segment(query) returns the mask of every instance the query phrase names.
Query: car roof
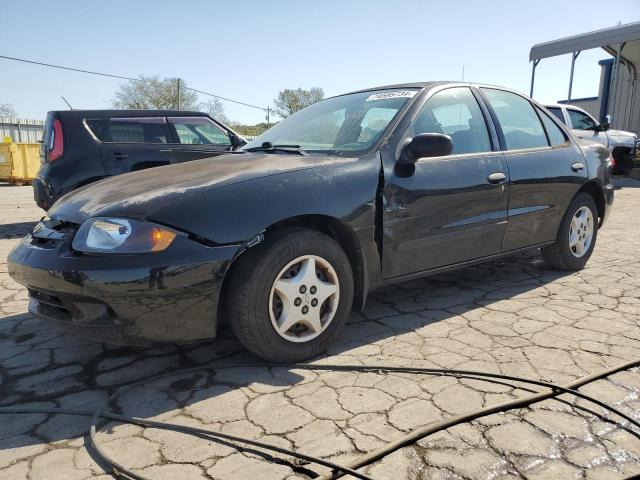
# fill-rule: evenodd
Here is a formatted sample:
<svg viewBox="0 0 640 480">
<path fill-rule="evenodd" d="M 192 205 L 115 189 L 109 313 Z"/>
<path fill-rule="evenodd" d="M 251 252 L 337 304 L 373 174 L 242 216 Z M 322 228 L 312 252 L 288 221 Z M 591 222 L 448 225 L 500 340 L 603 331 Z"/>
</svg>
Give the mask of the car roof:
<svg viewBox="0 0 640 480">
<path fill-rule="evenodd" d="M 416 88 L 422 89 L 426 88 L 430 88 L 438 86 L 451 85 L 459 86 L 478 87 L 493 88 L 508 91 L 522 95 L 522 93 L 512 89 L 503 86 L 472 82 L 450 81 L 427 81 L 425 82 L 413 82 L 387 85 L 367 88 L 345 93 L 337 96 L 339 96 L 370 91 L 389 89 Z"/>
<path fill-rule="evenodd" d="M 63 117 L 72 118 L 80 117 L 84 119 L 90 117 L 96 118 L 111 117 L 142 117 L 165 116 L 209 116 L 206 113 L 198 111 L 174 110 L 169 110 L 165 109 L 161 110 L 141 109 L 132 110 L 114 109 L 74 110 L 62 110 L 50 112 Z"/>
</svg>

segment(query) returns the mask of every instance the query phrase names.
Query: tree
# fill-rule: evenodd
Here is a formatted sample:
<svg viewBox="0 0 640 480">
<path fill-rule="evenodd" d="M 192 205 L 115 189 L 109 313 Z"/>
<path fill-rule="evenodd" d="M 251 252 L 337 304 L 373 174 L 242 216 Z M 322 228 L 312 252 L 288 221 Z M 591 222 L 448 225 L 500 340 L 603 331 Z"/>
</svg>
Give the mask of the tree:
<svg viewBox="0 0 640 480">
<path fill-rule="evenodd" d="M 242 135 L 258 136 L 265 132 L 270 126 L 273 126 L 273 122 L 269 127 L 266 122 L 262 122 L 254 125 L 247 125 L 237 122 L 230 122 L 229 125 L 237 132 Z"/>
<path fill-rule="evenodd" d="M 11 105 L 7 103 L 0 103 L 0 117 L 17 117 L 17 113 Z"/>
<path fill-rule="evenodd" d="M 212 98 L 205 102 L 201 105 L 201 109 L 207 113 L 212 117 L 217 120 L 224 123 L 228 124 L 229 120 L 225 113 L 225 109 L 223 104 L 218 98 Z"/>
<path fill-rule="evenodd" d="M 186 83 L 178 78 L 168 78 L 160 79 L 159 76 L 146 76 L 142 75 L 136 80 L 130 80 L 123 84 L 117 92 L 112 100 L 112 107 L 122 109 L 198 109 L 199 106 L 197 93 L 191 90 L 186 89 Z M 179 92 L 179 103 L 178 100 L 178 90 Z"/>
<path fill-rule="evenodd" d="M 285 118 L 299 110 L 319 101 L 324 98 L 324 93 L 322 88 L 314 87 L 309 90 L 300 88 L 294 89 L 286 89 L 279 92 L 278 97 L 274 101 L 275 107 L 274 112 L 282 118 Z"/>
</svg>

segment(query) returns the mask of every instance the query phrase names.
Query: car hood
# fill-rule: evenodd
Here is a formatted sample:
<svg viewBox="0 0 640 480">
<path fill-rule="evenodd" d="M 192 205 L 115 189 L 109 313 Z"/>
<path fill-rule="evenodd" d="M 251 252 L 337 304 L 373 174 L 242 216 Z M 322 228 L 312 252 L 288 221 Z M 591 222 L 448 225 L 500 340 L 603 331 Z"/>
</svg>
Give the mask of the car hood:
<svg viewBox="0 0 640 480">
<path fill-rule="evenodd" d="M 611 130 L 611 129 L 607 131 L 607 133 L 610 137 L 615 137 L 621 140 L 626 139 L 632 142 L 635 138 L 636 136 L 634 133 L 626 131 L 616 130 Z"/>
<path fill-rule="evenodd" d="M 116 176 L 84 186 L 60 198 L 48 212 L 49 217 L 79 224 L 89 217 L 102 216 L 124 216 L 132 218 L 147 218 L 159 209 L 187 196 L 245 181 L 347 160 L 343 157 L 311 155 L 260 153 L 242 153 L 213 157 L 177 164 L 147 169 Z"/>
</svg>

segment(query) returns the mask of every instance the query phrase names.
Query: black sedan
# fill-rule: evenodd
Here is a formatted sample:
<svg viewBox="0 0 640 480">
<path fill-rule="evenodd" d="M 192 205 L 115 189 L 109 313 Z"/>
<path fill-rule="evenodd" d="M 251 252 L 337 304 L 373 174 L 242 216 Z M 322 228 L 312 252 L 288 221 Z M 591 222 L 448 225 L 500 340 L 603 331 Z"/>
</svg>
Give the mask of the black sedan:
<svg viewBox="0 0 640 480">
<path fill-rule="evenodd" d="M 290 116 L 236 153 L 126 174 L 92 184 L 65 195 L 9 256 L 9 274 L 30 291 L 30 312 L 113 342 L 191 341 L 214 337 L 221 322 L 228 322 L 246 348 L 271 361 L 299 361 L 319 354 L 338 338 L 351 309 L 363 309 L 368 292 L 379 286 L 457 268 L 538 247 L 550 266 L 568 270 L 583 269 L 594 248 L 598 231 L 614 202 L 609 152 L 599 144 L 580 143 L 541 106 L 516 92 L 493 86 L 443 82 L 395 85 L 351 93 L 324 100 Z"/>
</svg>

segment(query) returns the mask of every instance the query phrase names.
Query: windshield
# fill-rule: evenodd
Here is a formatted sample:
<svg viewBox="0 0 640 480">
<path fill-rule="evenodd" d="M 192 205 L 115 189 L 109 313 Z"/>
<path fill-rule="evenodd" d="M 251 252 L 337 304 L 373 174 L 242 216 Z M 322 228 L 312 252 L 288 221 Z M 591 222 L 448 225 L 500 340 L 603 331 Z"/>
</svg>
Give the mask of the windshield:
<svg viewBox="0 0 640 480">
<path fill-rule="evenodd" d="M 366 150 L 374 144 L 397 114 L 418 91 L 418 89 L 387 89 L 345 95 L 328 99 L 314 104 L 291 115 L 243 147 L 249 149 L 259 147 L 268 142 L 272 145 L 297 145 L 306 152 L 352 153 Z"/>
</svg>

